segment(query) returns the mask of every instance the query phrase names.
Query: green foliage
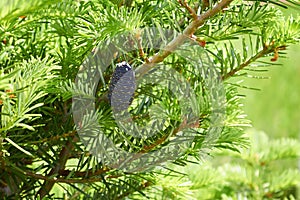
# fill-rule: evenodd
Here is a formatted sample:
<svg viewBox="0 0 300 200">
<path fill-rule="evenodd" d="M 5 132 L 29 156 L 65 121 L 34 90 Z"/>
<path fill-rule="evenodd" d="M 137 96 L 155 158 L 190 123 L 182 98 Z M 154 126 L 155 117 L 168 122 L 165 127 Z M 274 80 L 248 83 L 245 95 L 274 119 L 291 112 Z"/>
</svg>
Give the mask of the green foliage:
<svg viewBox="0 0 300 200">
<path fill-rule="evenodd" d="M 300 143 L 296 140 L 287 138 L 270 140 L 266 134 L 262 132 L 253 131 L 248 133 L 251 143 L 249 149 L 243 149 L 240 154 L 232 151 L 216 151 L 212 160 L 201 165 L 191 163 L 184 167 L 172 166 L 173 172 L 169 170 L 160 170 L 158 176 L 158 181 L 156 185 L 147 189 L 145 192 L 152 199 L 233 199 L 277 199 L 296 199 L 295 192 L 295 187 L 300 184 L 300 174 L 298 169 L 292 166 L 288 167 L 281 164 L 297 159 L 300 155 Z M 183 173 L 180 176 L 179 172 Z"/>
<path fill-rule="evenodd" d="M 29 58 L 29 61 L 23 61 L 21 64 L 15 63 L 15 69 L 8 70 L 4 77 L 1 77 L 3 84 L 1 89 L 10 92 L 3 93 L 2 100 L 4 105 L 2 108 L 2 113 L 3 115 L 1 119 L 2 125 L 1 132 L 13 131 L 21 128 L 26 128 L 30 130 L 34 131 L 34 127 L 22 122 L 26 121 L 24 120 L 34 121 L 37 117 L 41 117 L 41 114 L 36 114 L 31 112 L 39 107 L 43 106 L 43 103 L 38 101 L 41 99 L 47 94 L 45 91 L 49 84 L 52 79 L 56 77 L 54 70 L 58 70 L 61 69 L 53 64 L 53 60 L 46 58 L 44 60 Z"/>
<path fill-rule="evenodd" d="M 27 199 L 63 197 L 73 199 L 123 199 L 134 193 L 143 198 L 155 198 L 163 193 L 163 199 L 195 197 L 195 193 L 187 194 L 188 191 L 206 187 L 216 196 L 223 193 L 229 196 L 236 190 L 234 183 L 228 186 L 211 171 L 204 169 L 203 177 L 192 181 L 194 186 L 184 185 L 180 188 L 166 183 L 169 179 L 175 183 L 182 182 L 178 177 L 171 178 L 171 168 L 161 173 L 170 175 L 163 179 L 151 170 L 147 172 L 124 172 L 99 161 L 87 150 L 87 146 L 93 144 L 93 140 L 79 140 L 77 129 L 88 130 L 96 137 L 100 128 L 120 149 L 140 155 L 170 146 L 176 150 L 176 145 L 172 146 L 178 135 L 188 135 L 179 142 L 183 142 L 193 135 L 192 142 L 174 163 L 183 166 L 194 160 L 205 159 L 208 155 L 207 149 L 230 150 L 237 152 L 249 145 L 242 129 L 250 124 L 242 110 L 241 97 L 236 89 L 243 86 L 227 79 L 236 76 L 252 76 L 252 72 L 273 64 L 273 62 L 262 62 L 260 58 L 274 56 L 271 60 L 276 61 L 281 53 L 288 45 L 299 41 L 300 20 L 291 17 L 287 20 L 273 4 L 286 5 L 280 1 L 274 1 L 263 4 L 258 1 L 252 2 L 223 0 L 219 2 L 211 1 L 209 6 L 204 1 L 178 2 L 157 0 L 153 1 L 74 1 L 70 0 L 36 1 L 17 1 L 1 1 L 0 6 L 8 8 L 0 11 L 0 193 L 1 198 Z M 157 132 L 155 126 L 145 131 L 157 133 L 148 138 L 135 138 L 124 133 L 114 119 L 111 107 L 107 101 L 108 84 L 116 63 L 125 60 L 134 67 L 143 65 L 136 70 L 138 82 L 147 71 L 154 70 L 151 84 L 141 81 L 129 110 L 137 124 L 144 125 L 158 119 L 163 122 L 163 128 Z M 72 93 L 74 98 L 83 93 L 86 99 L 95 100 L 96 112 L 88 112 L 80 123 L 74 123 L 72 105 Z M 281 141 L 270 145 L 270 149 L 260 158 L 266 163 L 292 155 L 293 141 Z M 285 179 L 282 185 L 276 185 L 276 177 L 266 176 L 263 181 L 268 179 L 271 193 L 280 196 L 285 189 L 293 185 L 291 177 L 295 172 L 290 170 L 287 177 L 280 172 L 277 176 Z M 166 90 L 158 83 L 163 80 L 178 92 L 193 91 L 193 95 L 181 98 Z M 94 79 L 76 83 L 76 78 L 85 77 L 94 70 L 99 74 L 100 83 L 95 85 Z M 212 62 L 219 73 L 219 78 L 208 76 L 203 72 L 201 67 L 209 67 Z M 151 156 L 155 163 L 150 169 L 161 167 L 168 156 L 163 154 Z M 148 194 L 142 192 L 153 184 L 164 192 Z M 155 73 L 154 63 L 164 64 L 166 74 Z M 96 55 L 99 50 L 104 50 L 101 55 L 103 59 L 100 63 L 94 62 L 90 54 Z M 188 83 L 189 87 L 184 85 L 184 91 L 177 91 L 173 81 Z M 205 85 L 206 81 L 219 81 L 224 87 Z M 110 41 L 122 43 L 122 48 L 110 48 Z M 218 101 L 212 98 L 210 93 L 226 97 Z M 180 33 L 194 42 L 182 42 Z M 181 115 L 191 107 L 189 119 Z M 92 65 L 89 72 L 85 71 L 87 59 Z M 206 139 L 215 131 L 216 135 L 208 143 Z M 181 75 L 179 79 L 171 74 L 172 70 Z M 212 124 L 212 118 L 221 121 L 221 124 Z M 247 172 L 256 177 L 250 166 Z M 276 149 L 276 145 L 288 145 L 284 148 Z M 181 52 L 185 47 L 190 47 L 191 51 Z M 132 162 L 139 162 L 138 158 L 132 157 Z M 95 150 L 105 151 L 99 145 Z M 114 39 L 123 33 L 125 37 Z M 213 109 L 225 106 L 224 110 Z M 144 27 L 155 27 L 154 31 Z M 162 188 L 159 181 L 165 181 Z M 293 5 L 298 5 L 293 1 L 288 2 Z M 224 112 L 225 118 L 219 117 Z M 248 190 L 247 185 L 241 189 Z M 241 183 L 245 183 L 241 176 Z M 235 154 L 239 156 L 248 154 Z"/>
</svg>

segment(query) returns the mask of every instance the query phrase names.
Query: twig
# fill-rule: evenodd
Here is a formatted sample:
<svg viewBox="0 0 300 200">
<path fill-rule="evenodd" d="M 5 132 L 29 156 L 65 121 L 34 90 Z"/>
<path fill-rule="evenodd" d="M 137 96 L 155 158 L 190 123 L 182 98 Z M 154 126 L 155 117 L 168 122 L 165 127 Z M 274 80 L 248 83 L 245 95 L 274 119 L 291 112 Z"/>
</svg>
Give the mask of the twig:
<svg viewBox="0 0 300 200">
<path fill-rule="evenodd" d="M 73 178 L 65 179 L 67 178 L 62 178 L 50 177 L 39 174 L 33 173 L 34 172 L 24 171 L 25 175 L 32 177 L 36 179 L 38 179 L 50 182 L 57 183 L 90 183 L 103 181 L 103 177 L 91 178 L 85 178 L 81 179 Z M 117 176 L 107 176 L 107 179 L 114 178 L 119 178 L 121 175 Z M 144 185 L 146 185 L 145 182 Z M 82 178 L 81 176 L 80 178 Z"/>
<path fill-rule="evenodd" d="M 198 18 L 198 17 L 194 9 L 189 6 L 186 0 L 182 1 L 184 0 L 178 0 L 179 4 L 183 7 L 186 8 L 191 15 L 194 20 L 197 20 Z"/>
<path fill-rule="evenodd" d="M 135 36 L 137 40 L 137 43 L 140 57 L 144 60 L 147 62 L 145 63 L 149 63 L 149 61 L 147 57 L 146 57 L 143 49 L 142 42 L 141 34 L 139 31 Z"/>
<path fill-rule="evenodd" d="M 145 154 L 143 153 L 146 153 L 165 142 L 169 135 L 166 135 L 161 138 L 160 138 L 152 144 L 147 146 L 144 146 L 143 149 L 133 156 L 130 160 L 131 161 L 135 160 L 139 158 Z M 193 123 L 191 123 L 187 124 L 187 120 L 185 118 L 178 127 L 179 128 L 174 129 L 171 135 L 173 136 L 180 132 L 181 131 L 186 128 L 194 128 L 199 127 L 199 121 L 197 120 Z M 120 163 L 122 162 L 121 160 Z"/>
<path fill-rule="evenodd" d="M 233 69 L 221 77 L 222 80 L 225 80 L 234 75 L 239 71 L 243 69 L 251 63 L 262 57 L 267 54 L 271 53 L 272 52 L 277 48 L 273 47 L 269 47 L 265 46 L 262 50 L 255 55 L 253 56 L 243 63 L 236 68 Z"/>
<path fill-rule="evenodd" d="M 165 49 L 156 54 L 151 58 L 149 59 L 149 63 L 144 64 L 136 70 L 136 77 L 139 78 L 145 74 L 157 63 L 161 62 L 175 50 L 181 45 L 183 44 L 186 39 L 190 38 L 199 27 L 205 23 L 205 21 L 218 13 L 224 8 L 230 4 L 233 0 L 223 0 L 210 10 L 209 10 L 196 18 L 198 19 L 192 21 L 185 29 L 182 34 L 178 36 L 174 39 L 168 44 L 166 45 Z"/>
<path fill-rule="evenodd" d="M 198 118 L 194 123 L 191 123 L 187 124 L 187 120 L 185 118 L 177 128 L 173 130 L 171 135 L 174 136 L 184 129 L 189 128 L 195 128 L 199 127 L 199 122 Z M 142 149 L 139 153 L 145 153 L 153 149 L 159 145 L 160 145 L 164 142 L 165 142 L 168 137 L 168 135 L 165 135 L 165 136 L 159 139 L 154 143 L 150 145 L 146 146 L 143 147 L 143 151 Z"/>
<path fill-rule="evenodd" d="M 74 177 L 78 178 L 87 177 L 91 177 L 100 175 L 107 172 L 111 170 L 110 168 L 101 168 L 103 169 L 99 169 L 95 171 L 91 169 L 89 169 L 85 171 L 76 171 L 72 173 L 74 173 Z M 59 173 L 59 175 L 67 177 L 71 173 L 73 172 L 69 170 L 61 170 Z"/>
</svg>

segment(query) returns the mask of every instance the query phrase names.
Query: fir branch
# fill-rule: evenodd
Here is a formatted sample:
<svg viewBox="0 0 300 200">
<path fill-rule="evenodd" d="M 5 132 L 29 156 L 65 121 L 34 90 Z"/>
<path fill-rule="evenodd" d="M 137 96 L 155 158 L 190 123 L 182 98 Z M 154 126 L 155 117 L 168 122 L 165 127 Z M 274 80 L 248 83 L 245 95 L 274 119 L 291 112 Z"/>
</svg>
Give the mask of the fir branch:
<svg viewBox="0 0 300 200">
<path fill-rule="evenodd" d="M 204 24 L 207 20 L 217 14 L 224 8 L 228 6 L 233 0 L 222 0 L 221 2 L 216 5 L 216 6 L 199 16 L 187 26 L 183 32 L 183 34 L 181 34 L 174 39 L 168 44 L 166 45 L 165 49 L 161 51 L 149 59 L 149 63 L 146 63 L 136 70 L 136 77 L 138 78 L 142 76 L 148 72 L 155 64 L 161 62 L 182 44 L 186 39 L 191 37 L 200 26 Z"/>
<path fill-rule="evenodd" d="M 169 135 L 164 135 L 164 136 L 160 138 L 154 142 L 150 145 L 145 146 L 136 154 L 129 160 L 132 161 L 133 161 L 138 159 L 146 153 L 154 149 L 158 146 L 164 143 L 169 137 Z M 198 120 L 194 121 L 196 122 L 190 123 L 188 124 L 186 119 L 185 118 L 178 127 L 172 131 L 171 135 L 174 136 L 181 131 L 185 129 L 192 128 L 198 128 L 200 125 Z M 115 165 L 114 167 L 116 167 L 121 164 L 117 164 L 119 165 Z M 120 163 L 124 162 L 122 161 L 118 162 Z"/>
<path fill-rule="evenodd" d="M 235 75 L 235 74 L 243 69 L 253 62 L 262 57 L 265 56 L 265 55 L 275 51 L 276 47 L 273 46 L 269 47 L 265 45 L 263 49 L 253 56 L 246 61 L 222 76 L 221 79 L 224 80 L 225 80 Z"/>
</svg>

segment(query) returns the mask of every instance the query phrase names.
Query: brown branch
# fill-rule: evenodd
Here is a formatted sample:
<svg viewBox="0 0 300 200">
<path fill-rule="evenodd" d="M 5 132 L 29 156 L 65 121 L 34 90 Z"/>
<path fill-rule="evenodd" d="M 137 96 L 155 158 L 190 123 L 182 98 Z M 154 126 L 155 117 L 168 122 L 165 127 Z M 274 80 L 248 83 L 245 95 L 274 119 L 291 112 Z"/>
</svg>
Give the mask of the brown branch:
<svg viewBox="0 0 300 200">
<path fill-rule="evenodd" d="M 156 54 L 151 58 L 149 59 L 149 63 L 144 64 L 136 70 L 136 77 L 139 78 L 145 74 L 157 63 L 161 62 L 175 50 L 181 45 L 183 44 L 186 39 L 190 38 L 198 28 L 202 25 L 210 18 L 218 13 L 224 8 L 228 6 L 233 0 L 223 0 L 210 10 L 209 10 L 196 18 L 198 19 L 192 21 L 185 29 L 182 34 L 181 34 L 174 39 L 168 44 L 166 45 L 165 49 Z"/>
<path fill-rule="evenodd" d="M 65 167 L 65 165 L 71 154 L 71 150 L 72 150 L 74 146 L 73 144 L 78 141 L 78 137 L 74 136 L 72 140 L 73 141 L 68 141 L 64 147 L 62 149 L 58 157 L 59 159 L 57 164 L 56 162 L 56 166 L 48 173 L 47 177 L 50 177 L 55 175 L 58 176 L 59 171 L 63 170 Z M 46 179 L 44 183 L 40 189 L 37 194 L 39 195 L 41 199 L 47 195 L 50 191 L 55 183 L 55 179 L 56 180 L 59 178 L 54 178 L 52 179 Z"/>
<path fill-rule="evenodd" d="M 186 128 L 190 128 L 195 127 L 195 124 L 198 124 L 199 126 L 199 122 L 198 119 L 195 123 L 189 124 L 187 124 L 187 120 L 185 118 L 178 127 L 172 131 L 171 136 L 174 136 L 181 131 Z M 142 149 L 139 153 L 145 153 L 151 150 L 165 142 L 166 140 L 169 136 L 170 135 L 165 135 L 164 137 L 160 138 L 154 143 L 150 145 L 146 146 L 143 147 L 143 151 Z"/>
<path fill-rule="evenodd" d="M 146 146 L 145 146 L 138 152 L 128 160 L 125 162 L 130 162 L 135 160 L 139 158 L 145 154 L 146 153 L 160 145 L 164 143 L 170 135 L 166 135 L 156 140 L 153 144 Z M 182 123 L 175 129 L 172 131 L 171 135 L 173 136 L 180 132 L 181 131 L 186 128 L 194 128 L 199 127 L 199 122 L 198 120 L 193 123 L 191 123 L 187 124 L 187 122 L 185 118 Z M 123 161 L 124 160 L 120 160 L 118 164 L 116 164 L 111 168 L 118 168 Z"/>
<path fill-rule="evenodd" d="M 154 143 L 150 145 L 144 146 L 140 152 L 138 153 L 142 153 L 142 154 L 148 152 L 158 146 L 165 142 L 168 137 L 168 135 L 166 135 L 162 137 L 155 141 Z M 137 154 L 139 155 L 141 154 L 139 154 Z"/>
</svg>

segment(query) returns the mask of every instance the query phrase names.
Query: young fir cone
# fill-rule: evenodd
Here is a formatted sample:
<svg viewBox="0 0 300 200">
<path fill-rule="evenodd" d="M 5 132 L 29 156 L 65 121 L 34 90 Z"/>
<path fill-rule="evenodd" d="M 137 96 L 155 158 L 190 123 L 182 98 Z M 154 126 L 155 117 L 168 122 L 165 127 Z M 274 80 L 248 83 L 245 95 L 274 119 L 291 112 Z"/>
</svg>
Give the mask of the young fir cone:
<svg viewBox="0 0 300 200">
<path fill-rule="evenodd" d="M 131 103 L 132 103 L 136 86 L 135 79 L 135 75 L 134 71 L 130 65 L 126 62 L 124 61 L 122 62 L 117 64 L 116 68 L 113 74 L 110 82 L 108 94 L 108 98 L 114 112 L 119 112 L 127 110 L 127 109 Z"/>
</svg>

